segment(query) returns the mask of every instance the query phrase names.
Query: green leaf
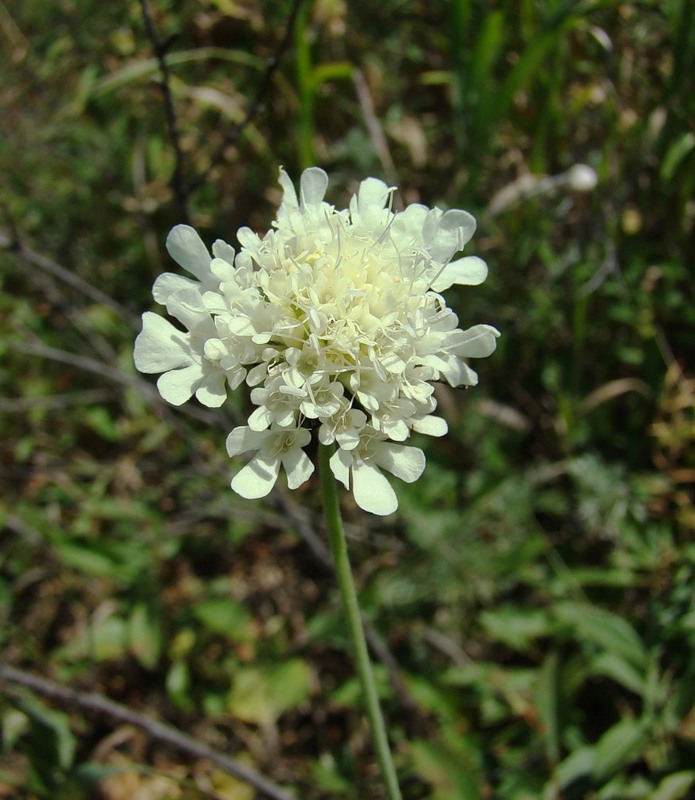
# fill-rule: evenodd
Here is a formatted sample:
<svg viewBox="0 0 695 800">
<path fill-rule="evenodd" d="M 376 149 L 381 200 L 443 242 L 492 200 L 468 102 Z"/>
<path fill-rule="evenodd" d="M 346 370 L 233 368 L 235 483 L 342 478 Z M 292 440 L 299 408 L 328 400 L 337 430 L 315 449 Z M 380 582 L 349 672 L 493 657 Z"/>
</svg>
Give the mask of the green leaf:
<svg viewBox="0 0 695 800">
<path fill-rule="evenodd" d="M 102 781 L 108 777 L 127 774 L 160 775 L 160 771 L 152 767 L 131 762 L 122 765 L 104 764 L 92 761 L 88 761 L 78 765 L 74 772 L 74 776 L 84 783 L 96 783 Z"/>
<path fill-rule="evenodd" d="M 458 665 L 447 669 L 443 675 L 443 682 L 449 685 L 461 687 L 474 686 L 477 684 L 485 684 L 489 683 L 491 674 L 495 668 L 493 664 L 471 662 L 473 663 Z"/>
<path fill-rule="evenodd" d="M 111 616 L 96 622 L 88 633 L 91 646 L 90 650 L 96 661 L 103 662 L 121 658 L 127 652 L 127 624 L 125 620 L 116 616 Z"/>
<path fill-rule="evenodd" d="M 689 770 L 674 773 L 664 778 L 650 797 L 649 800 L 682 800 L 688 796 L 687 793 L 695 781 L 695 771 Z"/>
<path fill-rule="evenodd" d="M 233 677 L 234 682 L 228 698 L 227 706 L 230 713 L 243 721 L 263 725 L 273 724 L 286 711 L 304 703 L 310 696 L 312 672 L 308 664 L 302 660 L 297 658 L 272 667 L 247 667 L 239 669 Z"/>
<path fill-rule="evenodd" d="M 83 421 L 96 433 L 102 438 L 110 442 L 117 442 L 122 438 L 118 426 L 118 422 L 105 406 L 94 406 L 84 410 Z"/>
<path fill-rule="evenodd" d="M 612 653 L 603 652 L 597 654 L 590 660 L 589 667 L 591 673 L 605 675 L 639 696 L 643 695 L 645 687 L 645 676 L 624 659 Z"/>
<path fill-rule="evenodd" d="M 538 673 L 538 678 L 536 688 L 536 703 L 540 718 L 543 724 L 544 737 L 548 759 L 551 764 L 555 764 L 559 761 L 560 755 L 559 724 L 558 714 L 559 704 L 559 657 L 557 651 L 551 651 L 546 657 L 541 668 Z"/>
<path fill-rule="evenodd" d="M 10 750 L 24 733 L 26 732 L 29 722 L 26 714 L 17 709 L 12 707 L 4 708 L 0 719 L 0 727 L 2 731 L 2 745 L 4 750 Z"/>
<path fill-rule="evenodd" d="M 63 772 L 67 771 L 73 764 L 76 746 L 76 741 L 70 727 L 68 716 L 62 712 L 48 708 L 41 702 L 31 695 L 27 694 L 14 699 L 15 706 L 31 720 L 31 731 L 29 735 L 29 747 L 44 767 L 56 768 Z"/>
<path fill-rule="evenodd" d="M 456 704 L 453 690 L 445 690 L 435 684 L 432 679 L 403 673 L 402 677 L 413 699 L 419 707 L 437 716 L 443 720 L 451 720 L 456 718 Z"/>
<path fill-rule="evenodd" d="M 480 800 L 481 796 L 478 782 L 471 767 L 463 763 L 459 754 L 454 754 L 446 748 L 436 743 L 423 740 L 416 740 L 411 743 L 410 752 L 413 765 L 418 775 L 433 787 L 435 791 L 430 797 L 437 800 Z"/>
<path fill-rule="evenodd" d="M 148 607 L 145 603 L 138 603 L 131 613 L 128 623 L 128 636 L 129 650 L 141 665 L 147 669 L 153 670 L 157 665 L 161 651 L 161 633 L 159 624 Z"/>
<path fill-rule="evenodd" d="M 353 73 L 353 66 L 348 62 L 333 62 L 319 65 L 312 69 L 309 83 L 310 91 L 315 92 L 325 83 L 332 80 L 351 80 Z"/>
<path fill-rule="evenodd" d="M 250 634 L 249 626 L 251 621 L 250 614 L 244 604 L 229 598 L 211 598 L 200 603 L 194 610 L 195 617 L 212 633 L 221 634 L 232 640 L 239 641 L 248 641 Z"/>
<path fill-rule="evenodd" d="M 128 653 L 128 623 L 123 619 L 113 614 L 97 619 L 93 622 L 81 627 L 73 638 L 59 651 L 61 660 L 68 662 L 88 658 L 100 663 L 121 658 Z"/>
<path fill-rule="evenodd" d="M 337 762 L 335 756 L 331 753 L 324 752 L 311 768 L 312 779 L 316 787 L 336 797 L 347 798 L 352 798 L 357 796 L 357 790 L 353 782 L 341 773 Z"/>
<path fill-rule="evenodd" d="M 362 708 L 362 686 L 357 676 L 353 675 L 340 684 L 330 695 L 330 700 L 331 704 L 348 707 L 353 707 Z M 374 676 L 379 698 L 383 699 L 391 695 L 391 691 L 386 668 L 381 664 L 374 664 Z"/>
<path fill-rule="evenodd" d="M 178 708 L 185 710 L 191 710 L 193 707 L 193 702 L 190 696 L 190 686 L 191 680 L 190 669 L 187 662 L 183 660 L 175 660 L 172 664 L 166 676 L 166 688 L 169 696 Z"/>
<path fill-rule="evenodd" d="M 157 59 L 151 58 L 134 62 L 103 77 L 93 82 L 91 89 L 90 99 L 100 97 L 140 80 L 145 77 L 157 74 L 160 68 Z M 169 68 L 183 64 L 211 60 L 221 60 L 262 70 L 264 63 L 262 59 L 245 52 L 213 47 L 205 47 L 166 55 Z"/>
<path fill-rule="evenodd" d="M 596 758 L 594 748 L 589 746 L 584 746 L 575 750 L 560 763 L 554 773 L 551 781 L 551 785 L 563 789 L 573 783 L 580 778 L 591 775 L 594 770 Z"/>
<path fill-rule="evenodd" d="M 568 602 L 559 604 L 555 609 L 555 615 L 559 622 L 573 628 L 579 638 L 592 643 L 625 660 L 638 670 L 644 671 L 647 665 L 648 655 L 641 639 L 634 629 L 625 619 L 598 607 L 579 603 Z"/>
<path fill-rule="evenodd" d="M 646 742 L 648 730 L 645 722 L 627 718 L 620 721 L 603 735 L 594 748 L 595 758 L 593 773 L 598 780 L 605 779 L 618 769 L 626 767 L 637 757 Z"/>
<path fill-rule="evenodd" d="M 665 156 L 661 166 L 660 176 L 663 181 L 670 181 L 683 161 L 695 148 L 695 133 L 688 131 L 671 144 Z"/>
<path fill-rule="evenodd" d="M 110 578 L 117 579 L 121 574 L 120 565 L 106 554 L 99 552 L 92 546 L 85 546 L 72 542 L 56 542 L 55 547 L 61 559 L 66 566 L 82 573 L 96 577 Z"/>
<path fill-rule="evenodd" d="M 535 639 L 548 634 L 551 628 L 550 621 L 547 613 L 541 610 L 527 609 L 522 609 L 512 606 L 504 606 L 492 611 L 481 613 L 481 622 L 491 637 L 519 651 L 527 651 Z"/>
</svg>

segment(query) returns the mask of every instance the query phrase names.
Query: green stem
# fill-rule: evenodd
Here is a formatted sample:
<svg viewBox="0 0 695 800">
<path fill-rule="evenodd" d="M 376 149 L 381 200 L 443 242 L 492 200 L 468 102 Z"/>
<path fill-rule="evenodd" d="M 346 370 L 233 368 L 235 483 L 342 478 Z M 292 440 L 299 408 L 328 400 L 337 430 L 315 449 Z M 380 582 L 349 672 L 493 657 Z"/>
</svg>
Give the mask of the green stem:
<svg viewBox="0 0 695 800">
<path fill-rule="evenodd" d="M 389 800 L 402 800 L 387 736 L 385 724 L 379 701 L 371 662 L 369 657 L 359 604 L 351 570 L 341 518 L 336 481 L 328 464 L 334 448 L 319 444 L 319 465 L 320 481 L 324 511 L 337 578 L 347 621 L 355 661 L 362 688 L 376 754 L 386 786 Z"/>
</svg>

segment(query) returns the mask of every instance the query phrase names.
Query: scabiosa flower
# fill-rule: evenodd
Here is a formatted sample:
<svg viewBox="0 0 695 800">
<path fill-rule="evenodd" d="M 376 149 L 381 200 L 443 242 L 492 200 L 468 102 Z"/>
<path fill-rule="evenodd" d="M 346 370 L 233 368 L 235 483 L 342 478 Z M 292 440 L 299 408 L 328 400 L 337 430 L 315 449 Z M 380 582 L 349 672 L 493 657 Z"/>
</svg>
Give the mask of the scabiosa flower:
<svg viewBox="0 0 695 800">
<path fill-rule="evenodd" d="M 247 499 L 268 495 L 282 466 L 293 489 L 308 479 L 315 468 L 304 452 L 314 433 L 322 444 L 336 444 L 330 467 L 362 509 L 382 516 L 397 509 L 397 498 L 382 470 L 410 483 L 418 479 L 426 463 L 421 449 L 405 444 L 413 431 L 439 437 L 447 432 L 446 422 L 437 415 L 432 382 L 444 380 L 454 387 L 475 385 L 478 379 L 466 359 L 485 357 L 494 352 L 498 330 L 484 323 L 464 330 L 440 293 L 454 284 L 479 285 L 487 277 L 487 265 L 474 255 L 451 260 L 467 244 L 475 230 L 475 219 L 465 211 L 432 209 L 415 203 L 399 213 L 391 210 L 392 188 L 372 177 L 364 180 L 346 210 L 338 210 L 323 200 L 329 179 L 323 169 L 309 168 L 301 176 L 299 198 L 286 172 L 279 170 L 284 196 L 271 230 L 261 237 L 245 227 L 238 231 L 239 252 L 218 239 L 210 253 L 191 226 L 177 225 L 168 236 L 167 251 L 194 279 L 167 273 L 157 279 L 152 294 L 183 327 L 179 329 L 151 311 L 143 314 L 143 329 L 135 343 L 135 365 L 145 373 L 162 373 L 157 384 L 164 399 L 177 406 L 195 396 L 203 404 L 215 408 L 224 402 L 228 391 L 246 382 L 254 408 L 246 426 L 235 428 L 226 440 L 229 455 L 254 454 L 233 480 L 232 488 Z"/>
</svg>

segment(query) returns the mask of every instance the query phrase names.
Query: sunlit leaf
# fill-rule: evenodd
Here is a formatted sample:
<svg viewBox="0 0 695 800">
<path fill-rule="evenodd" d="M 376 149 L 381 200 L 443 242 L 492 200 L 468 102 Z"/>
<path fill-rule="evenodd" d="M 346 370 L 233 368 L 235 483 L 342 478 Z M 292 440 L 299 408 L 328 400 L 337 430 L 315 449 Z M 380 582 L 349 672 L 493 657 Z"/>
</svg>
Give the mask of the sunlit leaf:
<svg viewBox="0 0 695 800">
<path fill-rule="evenodd" d="M 158 662 L 161 650 L 161 633 L 159 623 L 148 606 L 144 603 L 138 603 L 131 613 L 128 624 L 129 650 L 146 669 L 154 669 Z"/>
<path fill-rule="evenodd" d="M 246 722 L 264 725 L 272 724 L 286 711 L 300 705 L 309 698 L 312 680 L 312 671 L 308 664 L 300 659 L 291 659 L 278 665 L 269 667 L 241 667 L 233 674 L 233 684 L 228 699 L 228 709 L 231 714 Z"/>
<path fill-rule="evenodd" d="M 689 770 L 674 773 L 663 778 L 649 800 L 685 800 L 689 795 L 689 791 L 695 782 L 695 771 Z"/>
<path fill-rule="evenodd" d="M 527 650 L 532 644 L 534 640 L 549 633 L 551 629 L 551 622 L 547 613 L 536 609 L 525 609 L 508 605 L 489 611 L 485 611 L 481 616 L 481 621 L 491 637 L 521 651 Z"/>
<path fill-rule="evenodd" d="M 593 769 L 594 775 L 600 779 L 604 779 L 616 770 L 627 766 L 638 756 L 648 737 L 648 729 L 644 722 L 627 718 L 622 720 L 606 732 L 597 743 L 594 749 L 595 759 Z"/>
<path fill-rule="evenodd" d="M 425 781 L 433 786 L 435 792 L 430 796 L 439 800 L 480 800 L 481 796 L 479 783 L 473 768 L 461 761 L 460 755 L 455 755 L 440 745 L 424 740 L 411 741 L 410 752 L 415 770 Z"/>
<path fill-rule="evenodd" d="M 541 668 L 538 673 L 535 695 L 537 708 L 544 727 L 543 733 L 546 744 L 546 749 L 550 763 L 554 764 L 558 762 L 560 757 L 559 686 L 560 677 L 559 672 L 560 659 L 557 651 L 551 651 L 544 660 Z"/>
<path fill-rule="evenodd" d="M 647 662 L 647 651 L 640 637 L 626 619 L 596 606 L 567 602 L 558 604 L 555 609 L 555 615 L 561 623 L 571 626 L 579 639 L 590 642 L 624 659 L 638 670 L 644 670 Z"/>
<path fill-rule="evenodd" d="M 194 614 L 207 629 L 213 633 L 220 634 L 237 641 L 245 641 L 250 637 L 249 625 L 251 618 L 249 613 L 244 604 L 229 598 L 210 598 L 197 604 L 194 609 Z"/>
</svg>

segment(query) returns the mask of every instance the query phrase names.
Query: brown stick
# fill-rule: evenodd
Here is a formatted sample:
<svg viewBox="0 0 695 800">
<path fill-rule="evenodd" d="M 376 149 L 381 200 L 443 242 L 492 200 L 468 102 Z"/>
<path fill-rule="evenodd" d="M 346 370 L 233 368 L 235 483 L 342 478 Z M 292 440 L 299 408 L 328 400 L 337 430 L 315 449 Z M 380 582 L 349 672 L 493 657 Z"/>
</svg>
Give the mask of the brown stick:
<svg viewBox="0 0 695 800">
<path fill-rule="evenodd" d="M 140 317 L 129 310 L 102 291 L 73 272 L 44 255 L 26 246 L 18 239 L 16 231 L 12 230 L 9 237 L 0 232 L 0 250 L 5 250 L 15 254 L 17 258 L 55 277 L 76 289 L 97 303 L 101 304 L 113 310 L 130 325 L 135 328 L 140 327 Z"/>
<path fill-rule="evenodd" d="M 208 165 L 204 171 L 191 179 L 186 187 L 188 192 L 192 192 L 204 183 L 211 171 L 222 161 L 225 151 L 228 146 L 237 142 L 246 128 L 250 125 L 261 110 L 267 91 L 292 38 L 299 12 L 304 0 L 294 0 L 287 22 L 283 38 L 277 49 L 268 61 L 265 71 L 261 79 L 254 99 L 249 107 L 243 120 L 228 131 L 218 149 L 212 156 Z"/>
<path fill-rule="evenodd" d="M 292 800 L 291 796 L 274 783 L 247 766 L 183 733 L 172 726 L 146 717 L 97 693 L 83 693 L 57 684 L 40 677 L 12 667 L 0 666 L 0 681 L 25 687 L 66 706 L 107 717 L 116 722 L 130 724 L 140 729 L 153 739 L 176 749 L 180 752 L 194 758 L 208 760 L 229 774 L 253 786 L 265 796 L 274 800 Z"/>
<path fill-rule="evenodd" d="M 182 222 L 188 224 L 189 220 L 188 203 L 189 192 L 185 185 L 183 173 L 184 161 L 179 126 L 170 83 L 170 74 L 167 62 L 167 51 L 171 41 L 160 40 L 153 18 L 149 0 L 140 0 L 141 7 L 147 33 L 153 48 L 154 54 L 158 63 L 161 76 L 161 88 L 164 100 L 165 111 L 170 138 L 175 157 L 175 164 L 171 184 L 178 206 Z"/>
</svg>

